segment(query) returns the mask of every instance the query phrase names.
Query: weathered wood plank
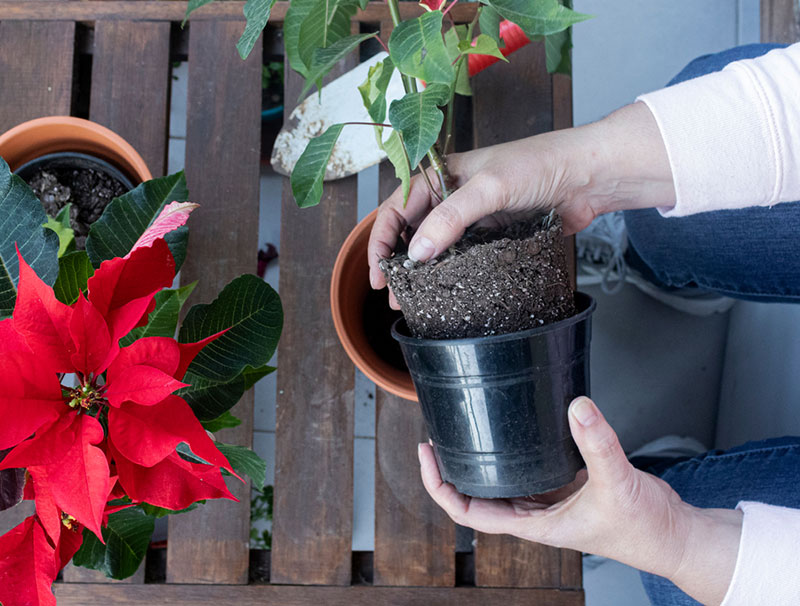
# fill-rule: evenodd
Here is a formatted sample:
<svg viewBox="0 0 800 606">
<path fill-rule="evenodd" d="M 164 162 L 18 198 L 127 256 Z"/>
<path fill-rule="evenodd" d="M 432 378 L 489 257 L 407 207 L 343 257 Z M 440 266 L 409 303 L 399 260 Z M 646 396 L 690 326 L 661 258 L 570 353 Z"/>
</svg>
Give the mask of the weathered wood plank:
<svg viewBox="0 0 800 606">
<path fill-rule="evenodd" d="M 476 532 L 475 563 L 475 586 L 488 587 L 559 587 L 561 582 L 561 557 L 560 550 L 547 546 L 522 540 L 506 535 L 490 535 Z"/>
<path fill-rule="evenodd" d="M 374 584 L 390 586 L 453 586 L 455 582 L 455 525 L 429 497 L 421 482 L 416 445 L 429 438 L 418 404 L 403 399 L 377 388 L 376 393 L 375 525 Z M 379 168 L 379 201 L 385 200 L 399 185 L 391 165 L 385 161 Z M 391 30 L 391 23 L 383 23 L 381 36 L 387 41 Z"/>
<path fill-rule="evenodd" d="M 107 578 L 102 572 L 81 567 L 76 566 L 70 562 L 63 570 L 64 583 L 91 583 L 114 584 L 140 584 L 144 583 L 144 579 L 145 567 L 143 563 L 134 575 L 124 580 L 116 580 Z"/>
<path fill-rule="evenodd" d="M 73 23 L 10 23 L 0 22 L 0 133 L 27 120 L 48 115 L 69 114 L 70 109 L 75 27 Z M 24 502 L 8 510 L 0 512 L 0 535 L 15 527 L 34 512 L 33 502 Z"/>
<path fill-rule="evenodd" d="M 546 70 L 543 43 L 533 43 L 515 53 L 509 64 L 498 64 L 476 76 L 473 83 L 474 140 L 476 145 L 481 147 L 571 126 L 571 92 L 563 78 L 550 76 Z M 504 535 L 489 535 L 476 532 L 475 563 L 476 585 L 498 587 L 559 587 L 562 579 L 561 562 L 562 556 L 559 550 Z M 568 574 L 569 583 L 574 584 L 574 574 Z"/>
<path fill-rule="evenodd" d="M 350 585 L 353 506 L 353 444 L 354 368 L 347 358 L 336 336 L 329 310 L 330 277 L 338 249 L 356 222 L 357 212 L 357 178 L 351 177 L 326 184 L 321 205 L 310 209 L 298 209 L 293 199 L 288 179 L 284 179 L 281 215 L 280 291 L 285 313 L 284 327 L 278 351 L 275 495 L 271 571 L 272 583 Z M 302 79 L 287 66 L 285 70 L 286 119 L 302 87 Z M 334 77 L 353 66 L 355 58 L 350 58 L 346 65 L 340 65 L 330 77 Z"/>
<path fill-rule="evenodd" d="M 243 62 L 234 48 L 242 26 L 234 22 L 200 22 L 193 25 L 190 37 L 186 173 L 191 199 L 201 205 L 190 220 L 191 233 L 187 257 L 182 270 L 182 281 L 200 280 L 192 299 L 209 303 L 232 278 L 256 269 L 257 235 L 259 204 L 260 150 L 261 46 L 259 42 L 248 60 Z M 220 501 L 208 503 L 192 512 L 172 517 L 169 522 L 167 581 L 171 583 L 246 583 L 249 554 L 249 486 L 233 480 L 231 487 L 240 502 Z M 217 437 L 222 442 L 251 446 L 253 425 L 253 399 L 250 391 L 232 411 L 244 422 L 239 427 L 218 432 Z"/>
<path fill-rule="evenodd" d="M 140 153 L 154 177 L 163 176 L 166 165 L 167 131 L 170 66 L 169 60 L 170 44 L 170 23 L 161 22 L 98 21 L 95 27 L 90 104 L 90 118 L 118 133 Z"/>
<path fill-rule="evenodd" d="M 76 21 L 115 20 L 183 21 L 188 3 L 184 1 L 148 0 L 107 0 L 88 2 L 55 2 L 44 0 L 0 0 L 0 20 L 59 20 Z M 211 2 L 191 14 L 190 22 L 201 21 L 242 20 L 244 1 Z M 388 9 L 384 2 L 373 1 L 355 16 L 356 21 L 377 23 L 388 18 Z M 459 24 L 472 21 L 476 8 L 475 4 L 461 4 L 454 7 L 449 13 Z M 401 18 L 406 19 L 420 15 L 423 9 L 414 1 L 399 4 Z M 271 12 L 270 23 L 278 23 L 284 20 L 289 4 L 288 0 L 275 3 Z M 244 29 L 241 23 L 239 33 Z"/>
<path fill-rule="evenodd" d="M 561 574 L 560 587 L 566 589 L 582 589 L 582 553 L 567 549 L 561 549 Z"/>
<path fill-rule="evenodd" d="M 515 52 L 508 63 L 499 62 L 473 77 L 473 107 L 474 147 L 483 147 L 531 135 L 553 130 L 553 101 L 552 80 L 545 67 L 545 52 L 543 43 L 535 42 Z"/>
<path fill-rule="evenodd" d="M 761 41 L 790 44 L 800 40 L 800 5 L 797 0 L 761 0 L 760 8 L 761 20 Z"/>
<path fill-rule="evenodd" d="M 66 115 L 70 113 L 75 31 L 75 24 L 70 22 L 6 22 L 0 4 L 0 133 L 24 121 L 50 115 Z"/>
<path fill-rule="evenodd" d="M 442 606 L 485 606 L 489 604 L 501 604 L 505 606 L 583 606 L 583 593 L 575 591 L 524 589 L 430 588 L 395 588 L 362 586 L 340 587 L 316 587 L 260 585 L 228 587 L 193 585 L 172 586 L 163 584 L 118 586 L 93 584 L 57 584 L 53 587 L 60 606 L 125 606 L 158 604 L 162 606 L 219 606 L 223 604 L 235 604 L 239 606 L 262 606 L 266 604 L 279 604 L 283 606 L 416 606 L 423 604 Z"/>
<path fill-rule="evenodd" d="M 388 393 L 378 387 L 376 397 L 375 531 L 374 584 L 392 586 L 427 586 L 452 587 L 455 583 L 455 525 L 427 494 L 420 478 L 416 444 L 428 439 L 426 427 L 417 403 L 410 402 Z"/>
</svg>

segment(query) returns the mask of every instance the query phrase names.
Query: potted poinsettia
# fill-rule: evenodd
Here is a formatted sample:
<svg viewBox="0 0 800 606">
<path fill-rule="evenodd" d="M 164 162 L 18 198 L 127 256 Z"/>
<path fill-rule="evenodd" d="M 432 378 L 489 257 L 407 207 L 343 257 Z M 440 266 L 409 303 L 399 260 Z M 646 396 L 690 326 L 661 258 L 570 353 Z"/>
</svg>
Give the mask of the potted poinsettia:
<svg viewBox="0 0 800 606">
<path fill-rule="evenodd" d="M 273 369 L 267 366 L 281 330 L 282 312 L 277 294 L 257 276 L 245 275 L 233 280 L 210 305 L 197 305 L 188 312 L 175 339 L 180 310 L 194 285 L 172 289 L 178 259 L 185 255 L 187 217 L 198 206 L 187 201 L 183 173 L 146 182 L 110 204 L 90 232 L 86 250 L 58 256 L 58 237 L 47 227 L 40 201 L 0 158 L 0 213 L 12 207 L 19 222 L 0 231 L 0 258 L 14 304 L 0 323 L 0 387 L 0 510 L 24 498 L 35 501 L 36 513 L 0 538 L 0 604 L 56 604 L 50 586 L 63 566 L 71 560 L 119 579 L 134 573 L 144 557 L 156 517 L 185 510 L 206 499 L 233 498 L 223 476 L 249 477 L 263 486 L 265 464 L 247 448 L 215 442 L 208 432 L 239 423 L 228 411 L 249 386 Z"/>
</svg>

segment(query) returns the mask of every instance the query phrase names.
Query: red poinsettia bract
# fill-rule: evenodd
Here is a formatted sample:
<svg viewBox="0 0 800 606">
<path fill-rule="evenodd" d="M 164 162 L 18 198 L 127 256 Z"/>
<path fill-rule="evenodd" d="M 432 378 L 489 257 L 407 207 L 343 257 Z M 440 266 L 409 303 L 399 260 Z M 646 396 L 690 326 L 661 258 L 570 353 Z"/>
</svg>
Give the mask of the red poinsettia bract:
<svg viewBox="0 0 800 606">
<path fill-rule="evenodd" d="M 198 343 L 180 344 L 171 338 L 147 337 L 121 348 L 118 341 L 135 327 L 146 323 L 156 293 L 172 284 L 176 266 L 162 235 L 182 224 L 195 205 L 172 202 L 126 257 L 103 262 L 88 283 L 87 296 L 80 295 L 73 305 L 62 304 L 19 254 L 20 275 L 14 316 L 0 324 L 0 450 L 13 448 L 0 463 L 0 469 L 25 468 L 27 472 L 26 497 L 35 499 L 37 513 L 0 538 L 0 601 L 4 606 L 55 604 L 50 587 L 58 572 L 79 548 L 84 526 L 102 540 L 101 528 L 107 521 L 107 502 L 125 495 L 134 503 L 146 503 L 178 511 L 197 501 L 212 498 L 234 498 L 225 485 L 220 468 L 233 472 L 229 462 L 213 443 L 186 402 L 173 393 L 186 385 L 181 381 L 192 359 L 215 335 Z M 188 444 L 193 453 L 211 465 L 186 461 L 175 452 L 180 443 Z M 76 378 L 75 385 L 60 384 L 70 373 Z"/>
</svg>

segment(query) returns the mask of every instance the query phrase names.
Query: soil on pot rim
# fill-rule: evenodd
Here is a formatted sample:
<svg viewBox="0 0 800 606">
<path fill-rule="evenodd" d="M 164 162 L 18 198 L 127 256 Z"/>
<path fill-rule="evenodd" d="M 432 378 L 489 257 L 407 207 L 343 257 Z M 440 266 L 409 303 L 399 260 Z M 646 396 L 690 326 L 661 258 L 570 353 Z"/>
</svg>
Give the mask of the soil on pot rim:
<svg viewBox="0 0 800 606">
<path fill-rule="evenodd" d="M 417 337 L 437 339 L 478 337 L 509 333 L 541 326 L 571 317 L 576 311 L 566 259 L 561 219 L 554 215 L 550 218 L 541 217 L 500 229 L 471 228 L 454 246 L 434 260 L 424 263 L 413 263 L 404 252 L 382 261 L 380 267 L 401 307 L 411 333 Z"/>
<path fill-rule="evenodd" d="M 67 203 L 72 203 L 70 211 L 70 223 L 75 233 L 75 243 L 78 250 L 84 249 L 90 225 L 99 218 L 109 202 L 129 190 L 120 181 L 104 172 L 89 168 L 47 168 L 34 174 L 28 183 L 43 205 L 46 213 L 54 218 Z"/>
</svg>

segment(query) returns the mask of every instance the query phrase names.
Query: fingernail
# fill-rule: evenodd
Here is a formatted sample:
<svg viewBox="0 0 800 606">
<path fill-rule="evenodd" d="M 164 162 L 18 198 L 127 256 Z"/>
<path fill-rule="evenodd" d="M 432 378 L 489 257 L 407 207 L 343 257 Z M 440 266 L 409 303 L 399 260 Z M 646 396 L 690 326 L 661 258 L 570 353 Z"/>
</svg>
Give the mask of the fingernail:
<svg viewBox="0 0 800 606">
<path fill-rule="evenodd" d="M 409 248 L 408 255 L 412 261 L 427 261 L 435 252 L 435 246 L 430 240 L 424 237 L 419 237 L 414 240 Z"/>
<path fill-rule="evenodd" d="M 418 446 L 418 456 L 421 460 L 422 453 L 422 449 L 424 445 L 424 443 L 419 443 Z"/>
<path fill-rule="evenodd" d="M 585 397 L 581 397 L 572 402 L 570 408 L 570 412 L 573 416 L 582 426 L 586 427 L 591 425 L 598 419 L 598 412 L 593 402 L 589 399 Z"/>
<path fill-rule="evenodd" d="M 372 289 L 377 289 L 376 283 L 377 279 L 377 276 L 376 276 L 374 271 L 371 269 L 369 273 L 369 278 L 370 284 Z"/>
</svg>

